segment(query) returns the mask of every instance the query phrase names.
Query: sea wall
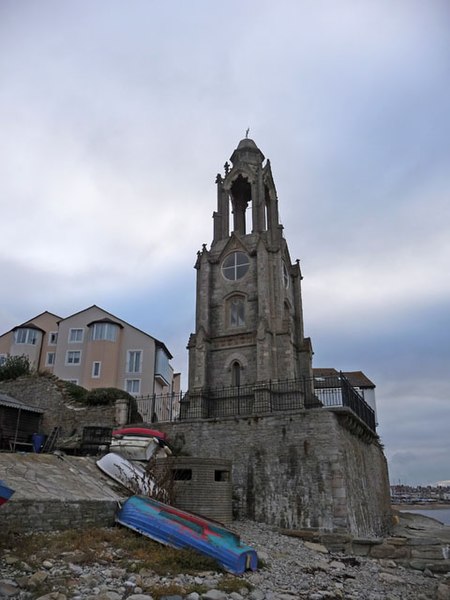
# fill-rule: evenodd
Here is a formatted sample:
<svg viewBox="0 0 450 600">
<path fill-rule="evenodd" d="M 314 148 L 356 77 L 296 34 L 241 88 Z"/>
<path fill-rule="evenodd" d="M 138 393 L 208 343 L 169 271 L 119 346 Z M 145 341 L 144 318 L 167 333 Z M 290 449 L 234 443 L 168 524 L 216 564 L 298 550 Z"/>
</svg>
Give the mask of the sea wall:
<svg viewBox="0 0 450 600">
<path fill-rule="evenodd" d="M 390 498 L 387 465 L 381 446 L 373 436 L 370 441 L 350 431 L 340 415 L 324 409 L 311 409 L 261 417 L 234 417 L 218 420 L 184 421 L 157 425 L 166 431 L 171 441 L 182 454 L 200 457 L 230 459 L 233 465 L 233 498 L 237 517 L 245 517 L 287 529 L 313 528 L 325 531 L 345 531 L 358 536 L 383 536 L 389 531 L 391 524 Z"/>
</svg>

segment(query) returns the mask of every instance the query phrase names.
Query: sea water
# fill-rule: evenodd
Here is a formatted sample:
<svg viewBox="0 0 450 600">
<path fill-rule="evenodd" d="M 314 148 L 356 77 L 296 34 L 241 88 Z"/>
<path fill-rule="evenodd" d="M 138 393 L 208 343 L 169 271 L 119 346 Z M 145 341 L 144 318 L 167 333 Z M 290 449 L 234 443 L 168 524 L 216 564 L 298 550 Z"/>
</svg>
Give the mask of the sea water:
<svg viewBox="0 0 450 600">
<path fill-rule="evenodd" d="M 439 509 L 413 509 L 409 510 L 403 508 L 401 512 L 408 512 L 418 514 L 438 520 L 446 525 L 450 525 L 450 508 L 443 508 Z"/>
</svg>

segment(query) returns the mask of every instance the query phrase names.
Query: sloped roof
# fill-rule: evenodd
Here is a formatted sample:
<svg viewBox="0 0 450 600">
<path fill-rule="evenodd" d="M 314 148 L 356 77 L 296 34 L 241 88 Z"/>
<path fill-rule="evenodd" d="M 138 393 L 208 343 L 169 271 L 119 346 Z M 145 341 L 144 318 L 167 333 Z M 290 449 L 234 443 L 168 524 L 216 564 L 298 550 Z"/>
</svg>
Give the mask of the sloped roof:
<svg viewBox="0 0 450 600">
<path fill-rule="evenodd" d="M 121 323 L 110 318 L 105 318 L 97 319 L 87 324 L 87 327 L 90 327 L 95 324 L 99 323 L 103 323 L 112 324 L 116 325 L 122 329 L 125 327 L 121 324 Z"/>
<path fill-rule="evenodd" d="M 35 329 L 45 333 L 43 329 L 33 323 L 34 320 L 46 314 L 56 317 L 58 320 L 58 324 L 75 316 L 94 308 L 98 309 L 103 312 L 106 316 L 103 318 L 96 319 L 89 324 L 88 326 L 95 322 L 111 322 L 123 327 L 124 324 L 130 327 L 148 337 L 154 340 L 156 346 L 163 349 L 163 350 L 171 360 L 173 357 L 171 353 L 163 342 L 151 335 L 129 323 L 98 306 L 96 304 L 63 318 L 48 311 L 43 312 L 29 320 L 0 335 L 0 338 L 21 328 L 25 328 Z"/>
<path fill-rule="evenodd" d="M 10 330 L 0 335 L 2 337 L 21 328 L 26 328 L 35 329 L 45 333 L 43 329 L 36 325 L 35 325 L 34 321 L 45 315 L 54 316 L 57 320 L 62 318 L 55 314 L 48 311 L 43 311 L 43 312 L 17 326 L 14 327 Z"/>
<path fill-rule="evenodd" d="M 369 387 L 374 388 L 376 387 L 374 383 L 361 371 L 355 371 L 351 372 L 344 372 L 344 374 L 350 382 L 352 386 L 357 387 L 365 388 Z"/>
<path fill-rule="evenodd" d="M 159 340 L 153 336 L 138 328 L 124 320 L 116 316 L 97 305 L 93 304 L 93 305 L 70 315 L 67 317 L 60 319 L 59 323 L 60 322 L 70 319 L 80 314 L 88 311 L 94 308 L 99 310 L 103 312 L 107 316 L 102 319 L 94 319 L 90 324 L 90 325 L 95 322 L 100 322 L 104 320 L 106 322 L 109 317 L 109 322 L 116 323 L 118 326 L 122 323 L 130 327 L 148 337 L 154 340 L 156 346 L 162 348 L 171 360 L 173 357 L 172 355 L 164 343 Z"/>
<path fill-rule="evenodd" d="M 313 368 L 313 375 L 315 378 L 318 377 L 338 377 L 339 373 L 336 369 L 332 368 Z"/>
<path fill-rule="evenodd" d="M 20 329 L 32 329 L 45 333 L 43 329 L 32 322 L 27 322 L 25 323 L 17 326 L 10 330 L 14 332 Z"/>
<path fill-rule="evenodd" d="M 348 380 L 353 387 L 366 388 L 376 388 L 375 384 L 361 371 L 344 372 L 343 370 L 343 374 Z M 313 374 L 314 378 L 339 378 L 340 372 L 333 368 L 313 368 Z"/>
<path fill-rule="evenodd" d="M 0 406 L 4 406 L 20 410 L 42 414 L 44 410 L 37 407 L 31 406 L 24 403 L 12 397 L 2 393 L 0 393 Z"/>
</svg>

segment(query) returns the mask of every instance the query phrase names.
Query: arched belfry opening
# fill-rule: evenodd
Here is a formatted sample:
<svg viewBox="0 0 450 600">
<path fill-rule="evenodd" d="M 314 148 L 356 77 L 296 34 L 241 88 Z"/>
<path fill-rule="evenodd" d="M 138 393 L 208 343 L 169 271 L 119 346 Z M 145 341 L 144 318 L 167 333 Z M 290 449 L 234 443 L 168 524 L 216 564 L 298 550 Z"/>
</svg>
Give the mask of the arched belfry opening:
<svg viewBox="0 0 450 600">
<path fill-rule="evenodd" d="M 189 396 L 202 398 L 207 393 L 210 410 L 214 404 L 210 402 L 212 389 L 238 387 L 239 406 L 241 411 L 243 390 L 251 396 L 253 388 L 270 381 L 295 380 L 302 377 L 311 377 L 311 348 L 308 339 L 304 340 L 301 298 L 301 276 L 299 262 L 292 264 L 279 220 L 277 195 L 270 164 L 252 139 L 242 139 L 224 166 L 224 171 L 217 175 L 217 210 L 213 213 L 214 228 L 213 239 L 209 251 L 205 244 L 199 252 L 195 266 L 197 273 L 196 328 L 189 341 Z"/>
<path fill-rule="evenodd" d="M 232 183 L 230 191 L 232 211 L 233 215 L 233 231 L 242 235 L 246 235 L 246 212 L 251 200 L 251 185 L 248 180 L 239 174 L 235 181 Z"/>
</svg>

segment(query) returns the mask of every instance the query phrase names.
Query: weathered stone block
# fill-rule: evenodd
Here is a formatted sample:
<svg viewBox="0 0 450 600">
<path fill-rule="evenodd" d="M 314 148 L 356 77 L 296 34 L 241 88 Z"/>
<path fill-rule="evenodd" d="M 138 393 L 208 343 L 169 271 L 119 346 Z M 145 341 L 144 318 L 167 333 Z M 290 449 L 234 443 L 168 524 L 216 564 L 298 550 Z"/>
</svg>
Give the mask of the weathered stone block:
<svg viewBox="0 0 450 600">
<path fill-rule="evenodd" d="M 384 543 L 379 545 L 373 546 L 370 551 L 370 556 L 373 558 L 384 559 L 388 558 L 395 559 L 406 558 L 409 556 L 409 552 L 406 546 L 400 547 L 386 543 Z"/>
<path fill-rule="evenodd" d="M 443 556 L 442 549 L 441 545 L 434 545 L 432 546 L 415 546 L 411 548 L 411 558 L 416 559 L 421 559 L 425 560 L 429 559 L 438 560 L 443 560 Z"/>
</svg>

